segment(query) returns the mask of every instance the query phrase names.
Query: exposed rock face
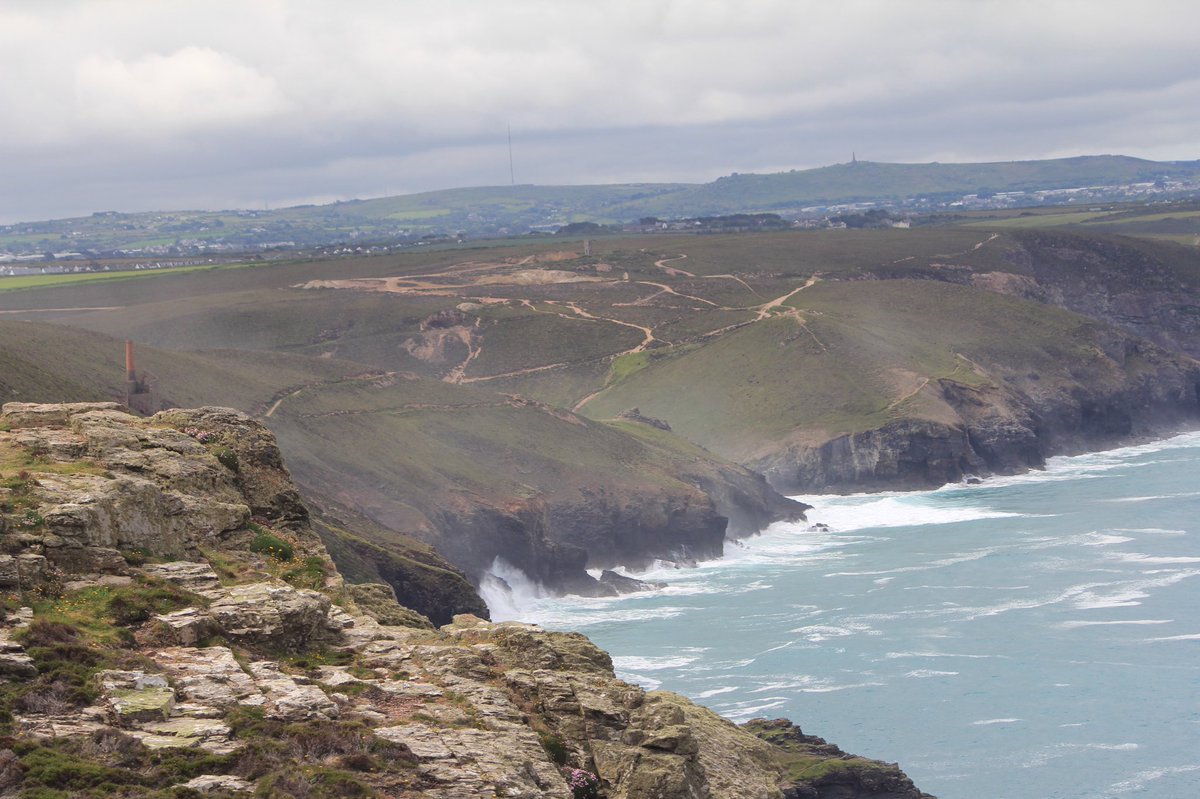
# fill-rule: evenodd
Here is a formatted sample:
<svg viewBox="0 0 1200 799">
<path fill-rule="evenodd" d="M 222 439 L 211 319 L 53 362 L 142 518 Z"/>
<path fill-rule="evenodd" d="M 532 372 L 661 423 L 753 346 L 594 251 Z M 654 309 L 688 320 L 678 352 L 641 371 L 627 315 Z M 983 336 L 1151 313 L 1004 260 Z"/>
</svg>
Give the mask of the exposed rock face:
<svg viewBox="0 0 1200 799">
<path fill-rule="evenodd" d="M 147 452 L 142 478 L 161 495 L 180 495 L 179 509 L 154 503 L 153 510 L 174 519 L 192 512 L 203 491 L 256 510 L 256 530 L 212 530 L 177 518 L 178 544 L 194 558 L 137 565 L 138 559 L 119 556 L 121 575 L 80 574 L 69 570 L 88 558 L 54 560 L 40 555 L 52 534 L 37 525 L 1 536 L 11 558 L 0 572 L 18 595 L 34 594 L 50 600 L 63 619 L 51 622 L 27 609 L 0 620 L 0 670 L 28 686 L 0 697 L 11 719 L 12 749 L 0 751 L 0 790 L 60 789 L 65 774 L 96 774 L 149 795 L 179 787 L 205 794 L 562 798 L 569 795 L 569 769 L 585 769 L 607 799 L 785 799 L 787 797 L 922 799 L 896 766 L 855 759 L 863 779 L 830 781 L 827 773 L 847 758 L 836 748 L 803 752 L 806 764 L 835 764 L 809 773 L 797 768 L 790 738 L 780 746 L 674 694 L 647 692 L 615 678 L 610 657 L 579 634 L 550 632 L 519 623 L 492 624 L 469 614 L 438 630 L 404 612 L 385 585 L 346 590 L 305 516 L 247 448 L 238 450 L 239 469 L 264 468 L 241 481 L 205 446 L 207 427 L 179 437 L 112 408 L 77 408 L 65 412 L 74 435 L 102 439 L 127 464 L 139 451 L 122 443 L 131 439 L 169 443 L 182 464 L 160 453 Z M 81 515 L 70 548 L 107 552 L 109 543 L 126 543 L 122 518 L 134 519 L 139 530 L 167 525 L 150 512 Z M 78 487 L 122 478 L 102 471 L 112 461 L 39 463 L 33 482 L 83 471 L 91 479 L 72 488 L 75 504 L 88 507 L 108 495 Z M 20 477 L 7 489 L 5 517 L 62 506 L 63 487 L 45 489 Z M 153 614 L 135 603 L 170 601 L 175 609 Z M 48 759 L 73 757 L 67 770 L 41 767 Z M 22 421 L 57 412 L 21 409 Z M 211 410 L 173 418 L 216 420 Z M 67 427 L 17 427 L 18 434 Z M 159 759 L 149 753 L 168 748 L 175 754 Z M 253 446 L 269 452 L 267 436 Z"/>
<path fill-rule="evenodd" d="M 1108 448 L 1194 426 L 1200 421 L 1200 362 L 1167 353 L 1149 342 L 1114 333 L 1104 344 L 1105 368 L 1085 373 L 1068 364 L 1063 368 L 1073 370 L 1069 381 L 1033 373 L 1013 374 L 998 368 L 988 373 L 990 380 L 974 386 L 943 378 L 929 384 L 927 397 L 944 410 L 935 418 L 906 418 L 871 430 L 820 441 L 793 444 L 747 463 L 781 492 L 856 490 L 917 489 L 963 480 L 964 476 L 1015 472 L 1041 466 L 1048 456 Z"/>
<path fill-rule="evenodd" d="M 1181 274 L 1195 274 L 1195 254 L 1187 249 L 1169 244 L 1131 241 L 1120 237 L 1084 236 L 1050 231 L 1019 232 L 1013 236 L 1020 247 L 1009 255 L 1016 268 L 1029 270 L 1036 288 L 1029 287 L 1039 300 L 1108 322 L 1167 348 L 1200 358 L 1200 305 L 1193 286 L 1181 280 Z M 1178 264 L 1190 260 L 1192 268 L 1180 270 Z"/>
</svg>

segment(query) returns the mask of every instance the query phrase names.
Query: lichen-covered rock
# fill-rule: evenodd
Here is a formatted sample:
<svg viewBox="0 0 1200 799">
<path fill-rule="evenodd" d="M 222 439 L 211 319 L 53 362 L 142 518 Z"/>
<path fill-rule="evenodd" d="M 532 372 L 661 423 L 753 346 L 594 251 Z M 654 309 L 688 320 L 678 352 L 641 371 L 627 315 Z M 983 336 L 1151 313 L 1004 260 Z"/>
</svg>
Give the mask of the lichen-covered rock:
<svg viewBox="0 0 1200 799">
<path fill-rule="evenodd" d="M 227 775 L 201 775 L 181 784 L 181 787 L 203 794 L 214 793 L 249 793 L 253 791 L 253 785 L 245 780 L 238 777 Z"/>
<path fill-rule="evenodd" d="M 72 415 L 93 411 L 108 411 L 127 412 L 126 408 L 118 403 L 112 402 L 72 403 L 51 403 L 47 404 L 11 402 L 3 405 L 2 411 L 4 421 L 14 428 L 59 427 L 67 426 Z"/>
<path fill-rule="evenodd" d="M 163 579 L 193 593 L 211 597 L 219 596 L 223 590 L 219 577 L 210 564 L 204 562 L 176 561 L 163 563 L 148 563 L 143 566 L 143 570 L 152 575 Z"/>
<path fill-rule="evenodd" d="M 329 597 L 316 591 L 294 588 L 288 585 L 265 583 L 254 583 L 231 587 L 226 595 L 214 601 L 208 609 L 208 615 L 225 635 L 278 646 L 302 647 L 321 637 L 326 630 L 326 621 L 331 605 Z"/>
<path fill-rule="evenodd" d="M 218 628 L 214 620 L 203 609 L 191 607 L 169 613 L 155 615 L 154 619 L 162 625 L 164 635 L 169 642 L 185 646 L 195 646 L 205 639 L 217 632 Z"/>
<path fill-rule="evenodd" d="M 347 592 L 361 611 L 381 624 L 428 629 L 434 628 L 429 619 L 414 611 L 401 605 L 397 602 L 394 589 L 389 585 L 378 583 L 346 584 Z"/>
<path fill-rule="evenodd" d="M 268 717 L 286 721 L 302 721 L 337 718 L 339 712 L 339 706 L 318 687 L 284 673 L 277 664 L 265 661 L 250 663 L 249 669 L 255 683 L 255 687 L 266 696 Z"/>
<path fill-rule="evenodd" d="M 180 698 L 186 702 L 226 710 L 241 704 L 264 704 L 254 680 L 240 665 L 229 648 L 224 646 L 211 646 L 206 648 L 172 647 L 160 649 L 154 653 L 155 660 L 171 678 Z M 252 702 L 251 697 L 260 697 Z"/>
<path fill-rule="evenodd" d="M 106 670 L 97 675 L 97 680 L 104 698 L 119 724 L 128 725 L 135 722 L 155 720 L 165 721 L 171 716 L 176 704 L 175 693 L 162 675 L 133 671 L 120 671 Z"/>
<path fill-rule="evenodd" d="M 197 431 L 197 435 L 209 435 L 227 453 L 226 466 L 235 465 L 233 472 L 240 493 L 249 504 L 253 514 L 285 527 L 293 528 L 307 526 L 309 515 L 288 473 L 274 435 L 261 424 L 242 412 L 230 408 L 204 407 L 196 409 L 174 409 L 158 413 L 150 419 L 151 424 L 167 426 L 181 431 Z"/>
<path fill-rule="evenodd" d="M 38 672 L 32 658 L 25 651 L 23 646 L 12 639 L 9 629 L 0 628 L 0 678 L 9 679 L 21 679 L 35 676 Z"/>
</svg>

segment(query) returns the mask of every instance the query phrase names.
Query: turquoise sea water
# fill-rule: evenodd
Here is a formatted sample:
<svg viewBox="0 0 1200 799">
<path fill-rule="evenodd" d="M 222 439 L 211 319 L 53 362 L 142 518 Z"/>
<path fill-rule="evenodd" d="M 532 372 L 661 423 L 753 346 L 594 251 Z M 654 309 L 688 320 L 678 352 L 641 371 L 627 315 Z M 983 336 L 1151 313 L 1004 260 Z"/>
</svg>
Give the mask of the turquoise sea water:
<svg viewBox="0 0 1200 799">
<path fill-rule="evenodd" d="M 1133 797 L 1189 799 L 1200 792 L 1200 432 L 1167 441 L 1098 454 L 1052 460 L 1045 471 L 925 492 L 801 498 L 816 506 L 806 524 L 778 525 L 696 569 L 661 569 L 642 577 L 669 583 L 656 592 L 604 600 L 546 597 L 499 564 L 513 591 L 487 591 L 494 615 L 582 631 L 612 654 L 619 676 L 647 687 L 675 690 L 735 720 L 782 716 L 852 752 L 899 763 L 922 789 L 945 799 L 1086 799 Z M 828 532 L 809 531 L 819 521 L 831 526 Z"/>
</svg>

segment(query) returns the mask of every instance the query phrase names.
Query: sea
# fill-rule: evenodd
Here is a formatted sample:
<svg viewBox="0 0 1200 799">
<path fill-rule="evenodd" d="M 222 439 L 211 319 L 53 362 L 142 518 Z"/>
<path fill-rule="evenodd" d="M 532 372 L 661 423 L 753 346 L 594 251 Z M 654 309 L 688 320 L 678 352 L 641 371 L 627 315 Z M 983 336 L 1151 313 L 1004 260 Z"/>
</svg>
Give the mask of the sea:
<svg viewBox="0 0 1200 799">
<path fill-rule="evenodd" d="M 798 497 L 813 505 L 806 523 L 773 525 L 760 535 L 728 546 L 725 557 L 688 568 L 661 567 L 632 576 L 665 584 L 654 591 L 604 599 L 551 596 L 500 560 L 483 588 L 494 617 L 583 632 L 612 654 L 618 676 L 647 688 L 677 691 L 733 720 L 785 717 L 850 752 L 899 764 L 921 789 L 944 799 L 1190 799 L 1200 796 L 1200 431 L 1114 451 L 1051 459 L 1042 471 L 919 492 Z"/>
</svg>

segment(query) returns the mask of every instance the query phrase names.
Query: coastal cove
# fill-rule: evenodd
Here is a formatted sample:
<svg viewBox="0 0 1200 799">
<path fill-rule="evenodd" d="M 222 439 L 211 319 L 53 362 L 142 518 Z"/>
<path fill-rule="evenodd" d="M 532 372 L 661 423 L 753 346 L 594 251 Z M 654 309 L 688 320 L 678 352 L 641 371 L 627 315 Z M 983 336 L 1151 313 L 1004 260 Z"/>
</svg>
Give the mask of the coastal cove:
<svg viewBox="0 0 1200 799">
<path fill-rule="evenodd" d="M 734 720 L 785 716 L 852 751 L 897 761 L 923 789 L 943 799 L 1040 796 L 1066 799 L 1137 796 L 1184 797 L 1200 778 L 1200 714 L 1195 702 L 1200 673 L 1195 657 L 1200 632 L 1200 535 L 1195 513 L 1200 507 L 1200 431 L 1158 442 L 1087 455 L 1052 458 L 1043 471 L 920 492 L 802 497 L 814 506 L 807 523 L 776 523 L 761 535 L 729 546 L 724 558 L 689 569 L 663 568 L 635 576 L 667 584 L 662 590 L 613 598 L 548 597 L 507 570 L 512 595 L 485 594 L 495 618 L 520 618 L 552 629 L 579 629 L 612 654 L 619 675 L 632 682 L 682 693 Z"/>
</svg>

